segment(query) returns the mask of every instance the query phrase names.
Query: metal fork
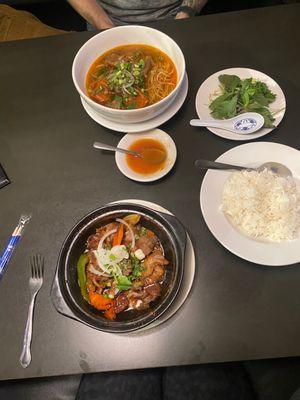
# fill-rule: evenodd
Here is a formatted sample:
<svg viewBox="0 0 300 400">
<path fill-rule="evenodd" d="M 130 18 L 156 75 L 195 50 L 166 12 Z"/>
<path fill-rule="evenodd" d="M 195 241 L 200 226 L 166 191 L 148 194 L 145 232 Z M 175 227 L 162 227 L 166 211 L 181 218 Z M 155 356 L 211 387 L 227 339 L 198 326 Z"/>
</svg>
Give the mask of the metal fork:
<svg viewBox="0 0 300 400">
<path fill-rule="evenodd" d="M 43 283 L 44 265 L 44 259 L 41 255 L 37 254 L 30 257 L 31 272 L 31 276 L 29 280 L 29 287 L 31 295 L 26 326 L 24 336 L 23 347 L 22 352 L 20 358 L 20 363 L 23 368 L 25 368 L 30 364 L 31 360 L 31 356 L 30 347 L 32 336 L 33 314 L 36 296 L 40 289 Z"/>
</svg>

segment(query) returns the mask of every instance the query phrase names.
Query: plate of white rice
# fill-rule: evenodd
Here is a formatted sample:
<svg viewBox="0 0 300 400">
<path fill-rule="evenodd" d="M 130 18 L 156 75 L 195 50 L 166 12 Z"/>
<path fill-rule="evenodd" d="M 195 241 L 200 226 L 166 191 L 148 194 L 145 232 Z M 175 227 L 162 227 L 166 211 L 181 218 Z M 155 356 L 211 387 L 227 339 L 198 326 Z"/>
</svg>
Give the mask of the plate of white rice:
<svg viewBox="0 0 300 400">
<path fill-rule="evenodd" d="M 273 161 L 283 164 L 292 171 L 293 177 L 280 177 L 267 170 L 261 172 L 251 171 L 225 171 L 208 170 L 203 180 L 200 193 L 200 203 L 203 216 L 210 231 L 223 246 L 239 257 L 258 264 L 274 266 L 288 265 L 300 262 L 300 151 L 284 145 L 274 143 L 260 142 L 258 143 L 248 143 L 234 148 L 221 155 L 216 161 L 250 167 L 257 167 L 266 162 Z"/>
</svg>

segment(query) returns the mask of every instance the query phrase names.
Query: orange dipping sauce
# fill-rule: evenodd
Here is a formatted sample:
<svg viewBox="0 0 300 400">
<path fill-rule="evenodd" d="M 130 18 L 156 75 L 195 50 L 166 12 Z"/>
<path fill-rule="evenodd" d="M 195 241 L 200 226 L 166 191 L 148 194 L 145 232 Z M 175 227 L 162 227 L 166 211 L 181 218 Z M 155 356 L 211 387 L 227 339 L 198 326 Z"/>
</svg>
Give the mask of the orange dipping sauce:
<svg viewBox="0 0 300 400">
<path fill-rule="evenodd" d="M 167 157 L 162 162 L 158 163 L 150 163 L 139 157 L 132 156 L 127 154 L 126 157 L 127 166 L 135 172 L 141 174 L 151 174 L 158 171 L 162 170 L 164 168 Z M 154 139 L 148 138 L 140 139 L 132 143 L 128 149 L 132 151 L 141 152 L 147 149 L 157 149 L 165 153 L 165 157 L 167 154 L 166 147 L 159 141 Z"/>
</svg>

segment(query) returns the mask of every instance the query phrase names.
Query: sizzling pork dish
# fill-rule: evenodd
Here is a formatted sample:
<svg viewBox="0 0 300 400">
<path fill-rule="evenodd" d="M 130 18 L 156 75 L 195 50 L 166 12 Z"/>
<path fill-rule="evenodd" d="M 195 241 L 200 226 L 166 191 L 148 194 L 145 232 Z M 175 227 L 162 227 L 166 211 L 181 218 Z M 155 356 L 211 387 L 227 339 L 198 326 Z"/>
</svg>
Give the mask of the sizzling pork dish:
<svg viewBox="0 0 300 400">
<path fill-rule="evenodd" d="M 165 270 L 169 262 L 164 256 L 164 250 L 158 237 L 150 230 L 143 226 L 140 215 L 136 214 L 131 214 L 98 228 L 95 233 L 88 238 L 85 252 L 80 256 L 77 266 L 78 280 L 82 296 L 96 309 L 102 311 L 104 316 L 113 321 L 119 313 L 129 310 L 144 310 L 149 308 L 150 304 L 161 295 L 161 287 L 165 277 Z"/>
</svg>

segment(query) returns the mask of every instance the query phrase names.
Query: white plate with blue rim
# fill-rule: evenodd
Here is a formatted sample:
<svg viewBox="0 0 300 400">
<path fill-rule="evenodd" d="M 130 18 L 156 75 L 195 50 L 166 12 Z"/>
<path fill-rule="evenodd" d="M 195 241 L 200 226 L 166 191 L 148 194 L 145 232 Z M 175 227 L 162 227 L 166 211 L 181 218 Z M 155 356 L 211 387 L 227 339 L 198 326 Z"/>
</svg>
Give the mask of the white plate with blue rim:
<svg viewBox="0 0 300 400">
<path fill-rule="evenodd" d="M 208 127 L 207 129 L 216 135 L 227 139 L 240 141 L 253 140 L 266 135 L 278 126 L 282 120 L 284 116 L 286 108 L 286 100 L 283 91 L 276 81 L 269 76 L 259 71 L 248 68 L 228 68 L 215 73 L 206 79 L 201 85 L 197 93 L 195 103 L 196 107 L 196 111 L 200 120 L 209 120 L 213 119 L 210 113 L 209 104 L 216 96 L 220 94 L 220 90 L 218 77 L 223 74 L 236 75 L 242 79 L 251 78 L 264 82 L 268 87 L 276 96 L 276 98 L 274 102 L 270 104 L 269 108 L 275 119 L 273 128 L 263 128 L 254 133 L 241 135 L 218 128 Z"/>
</svg>

